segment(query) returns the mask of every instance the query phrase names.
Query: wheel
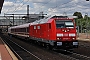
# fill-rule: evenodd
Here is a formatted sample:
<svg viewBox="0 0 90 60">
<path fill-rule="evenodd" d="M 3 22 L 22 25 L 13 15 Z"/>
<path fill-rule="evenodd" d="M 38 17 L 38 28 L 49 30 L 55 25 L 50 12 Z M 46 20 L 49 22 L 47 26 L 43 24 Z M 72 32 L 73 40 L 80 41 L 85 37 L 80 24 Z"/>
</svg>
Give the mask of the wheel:
<svg viewBox="0 0 90 60">
<path fill-rule="evenodd" d="M 53 48 L 51 45 L 47 44 L 46 45 L 46 49 L 50 50 L 54 49 Z"/>
<path fill-rule="evenodd" d="M 50 50 L 48 49 L 50 49 L 48 44 L 47 46 L 46 44 L 46 49 Z"/>
</svg>

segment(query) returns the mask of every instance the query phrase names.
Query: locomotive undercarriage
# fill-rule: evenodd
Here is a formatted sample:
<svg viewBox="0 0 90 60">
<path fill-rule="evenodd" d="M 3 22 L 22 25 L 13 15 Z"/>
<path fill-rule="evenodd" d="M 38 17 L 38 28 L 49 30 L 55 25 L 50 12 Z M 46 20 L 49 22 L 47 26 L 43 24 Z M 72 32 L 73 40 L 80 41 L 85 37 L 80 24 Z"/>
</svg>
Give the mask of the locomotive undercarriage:
<svg viewBox="0 0 90 60">
<path fill-rule="evenodd" d="M 57 50 L 57 49 L 65 49 L 65 50 L 68 50 L 68 49 L 78 48 L 78 41 L 76 40 L 75 41 L 52 41 L 52 40 L 45 40 L 45 39 L 41 39 L 41 38 L 35 38 L 35 37 L 23 37 L 23 36 L 16 36 L 18 37 L 21 38 L 21 39 L 24 38 L 25 40 L 28 40 L 28 41 L 34 42 L 34 43 L 37 43 L 37 44 L 41 45 L 47 48 L 47 49 L 56 49 Z M 12 34 L 9 34 L 11 37 L 12 35 L 15 36 L 15 35 Z M 73 42 L 75 45 L 73 45 Z M 74 42 L 75 42 L 75 43 Z"/>
<path fill-rule="evenodd" d="M 31 39 L 35 41 L 36 42 L 37 42 L 43 46 L 45 46 L 47 48 L 54 49 L 52 48 L 57 49 L 67 49 L 65 50 L 69 49 L 78 48 L 78 41 L 77 40 L 73 41 L 58 41 L 46 40 L 39 38 L 32 38 L 31 36 Z"/>
</svg>

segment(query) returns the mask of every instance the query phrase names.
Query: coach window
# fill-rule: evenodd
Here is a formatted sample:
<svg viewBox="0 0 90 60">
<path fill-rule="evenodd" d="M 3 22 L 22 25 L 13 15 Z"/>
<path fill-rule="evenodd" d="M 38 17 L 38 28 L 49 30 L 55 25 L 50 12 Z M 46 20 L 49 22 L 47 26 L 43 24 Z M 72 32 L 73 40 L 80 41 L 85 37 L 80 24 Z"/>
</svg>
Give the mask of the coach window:
<svg viewBox="0 0 90 60">
<path fill-rule="evenodd" d="M 12 32 L 15 30 L 11 29 Z"/>
<path fill-rule="evenodd" d="M 25 32 L 25 28 L 21 28 L 21 32 Z"/>
<path fill-rule="evenodd" d="M 29 32 L 29 27 L 25 28 L 27 29 L 27 32 Z"/>
<path fill-rule="evenodd" d="M 22 32 L 25 32 L 27 30 L 24 28 L 23 27 Z"/>
</svg>

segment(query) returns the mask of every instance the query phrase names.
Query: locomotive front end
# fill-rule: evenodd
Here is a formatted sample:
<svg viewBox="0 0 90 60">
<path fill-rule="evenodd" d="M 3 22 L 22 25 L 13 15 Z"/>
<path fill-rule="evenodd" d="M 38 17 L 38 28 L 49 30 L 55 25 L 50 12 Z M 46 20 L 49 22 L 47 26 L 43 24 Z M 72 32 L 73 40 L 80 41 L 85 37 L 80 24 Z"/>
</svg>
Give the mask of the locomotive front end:
<svg viewBox="0 0 90 60">
<path fill-rule="evenodd" d="M 56 26 L 56 40 L 55 44 L 58 49 L 59 46 L 59 48 L 63 47 L 61 48 L 77 48 L 78 46 L 78 41 L 76 39 L 76 27 L 73 19 L 65 18 L 61 18 L 63 19 L 57 19 L 55 20 Z"/>
</svg>

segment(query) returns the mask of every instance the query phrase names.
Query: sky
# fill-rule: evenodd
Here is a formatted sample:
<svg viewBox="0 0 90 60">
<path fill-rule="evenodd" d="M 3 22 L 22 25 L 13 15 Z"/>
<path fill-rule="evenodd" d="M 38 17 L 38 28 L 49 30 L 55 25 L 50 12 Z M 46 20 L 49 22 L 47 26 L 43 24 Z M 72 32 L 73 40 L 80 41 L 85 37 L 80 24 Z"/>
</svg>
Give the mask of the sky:
<svg viewBox="0 0 90 60">
<path fill-rule="evenodd" d="M 29 5 L 29 13 L 32 14 L 36 14 L 42 12 L 45 14 L 50 15 L 73 15 L 75 11 L 76 12 L 81 12 L 84 17 L 85 14 L 89 14 L 87 15 L 90 16 L 90 1 L 82 0 L 4 0 L 4 2 L 2 10 L 0 15 L 4 15 L 4 13 L 7 14 L 26 14 L 27 12 L 27 5 Z"/>
</svg>

